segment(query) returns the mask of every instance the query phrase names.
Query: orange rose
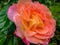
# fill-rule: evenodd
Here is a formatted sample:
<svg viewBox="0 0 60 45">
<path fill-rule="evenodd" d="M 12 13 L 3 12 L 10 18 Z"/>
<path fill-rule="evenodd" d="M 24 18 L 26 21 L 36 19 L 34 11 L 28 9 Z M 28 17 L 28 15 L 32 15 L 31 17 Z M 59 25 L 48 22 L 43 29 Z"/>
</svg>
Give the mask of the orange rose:
<svg viewBox="0 0 60 45">
<path fill-rule="evenodd" d="M 8 13 L 8 18 L 13 21 L 16 25 L 16 32 L 15 30 L 14 34 L 22 39 L 23 39 L 24 42 L 28 45 L 29 45 L 29 42 L 36 44 L 40 44 L 39 43 L 44 45 L 49 43 L 50 37 L 51 39 L 54 35 L 55 30 L 56 22 L 53 18 L 51 13 L 48 8 L 44 5 L 39 3 L 40 2 L 33 2 L 30 0 L 25 1 L 23 0 L 24 1 L 20 0 L 18 2 L 18 4 L 14 4 L 9 8 Z"/>
</svg>

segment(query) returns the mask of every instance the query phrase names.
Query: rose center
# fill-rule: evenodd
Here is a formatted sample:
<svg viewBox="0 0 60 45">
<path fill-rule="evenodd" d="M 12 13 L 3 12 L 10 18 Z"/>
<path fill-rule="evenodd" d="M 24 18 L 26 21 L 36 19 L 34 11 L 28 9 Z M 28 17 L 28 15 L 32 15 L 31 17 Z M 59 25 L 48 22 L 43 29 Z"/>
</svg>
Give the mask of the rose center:
<svg viewBox="0 0 60 45">
<path fill-rule="evenodd" d="M 32 15 L 31 14 L 29 18 L 31 19 L 29 21 L 25 21 L 28 19 L 24 20 L 23 21 L 25 29 L 27 28 L 28 30 L 32 30 L 39 29 L 37 30 L 42 29 L 44 29 L 44 25 L 42 20 L 38 15 L 40 14 L 34 13 Z"/>
<path fill-rule="evenodd" d="M 30 24 L 29 22 L 29 27 L 32 27 L 36 29 L 39 28 L 37 29 L 42 28 L 44 27 L 43 21 L 38 17 L 40 16 L 37 15 L 31 15 Z"/>
</svg>

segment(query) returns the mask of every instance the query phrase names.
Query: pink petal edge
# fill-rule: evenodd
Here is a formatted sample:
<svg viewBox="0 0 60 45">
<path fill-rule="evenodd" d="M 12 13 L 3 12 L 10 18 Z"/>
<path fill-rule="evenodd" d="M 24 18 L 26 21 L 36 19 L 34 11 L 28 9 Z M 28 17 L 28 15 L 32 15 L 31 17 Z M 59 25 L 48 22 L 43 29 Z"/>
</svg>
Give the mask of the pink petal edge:
<svg viewBox="0 0 60 45">
<path fill-rule="evenodd" d="M 18 28 L 16 28 L 15 32 L 14 33 L 16 36 L 22 39 L 24 38 L 23 33 L 22 35 L 22 31 L 18 31 L 22 29 Z"/>
<path fill-rule="evenodd" d="M 12 21 L 13 21 L 13 17 L 17 14 L 16 5 L 17 4 L 13 4 L 13 5 L 9 7 L 7 14 L 8 14 L 8 18 Z"/>
<path fill-rule="evenodd" d="M 30 45 L 30 42 L 25 38 L 22 39 L 22 40 L 26 45 Z"/>
</svg>

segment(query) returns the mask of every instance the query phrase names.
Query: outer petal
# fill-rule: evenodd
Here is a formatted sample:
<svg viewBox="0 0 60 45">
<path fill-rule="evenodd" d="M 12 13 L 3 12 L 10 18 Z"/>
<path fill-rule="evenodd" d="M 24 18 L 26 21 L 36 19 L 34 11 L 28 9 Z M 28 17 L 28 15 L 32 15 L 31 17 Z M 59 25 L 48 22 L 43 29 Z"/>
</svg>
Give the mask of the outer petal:
<svg viewBox="0 0 60 45">
<path fill-rule="evenodd" d="M 50 39 L 46 39 L 46 41 L 42 44 L 40 45 L 48 45 L 48 44 L 50 41 Z"/>
<path fill-rule="evenodd" d="M 9 7 L 8 11 L 7 15 L 8 13 L 8 18 L 12 21 L 13 21 L 13 17 L 17 14 L 16 5 L 17 4 L 13 4 L 13 5 Z"/>
<path fill-rule="evenodd" d="M 20 16 L 19 15 L 15 15 L 13 18 L 13 20 L 16 25 L 16 29 L 14 33 L 15 35 L 22 39 L 24 38 L 23 29 L 22 23 L 20 21 Z"/>
<path fill-rule="evenodd" d="M 22 28 L 18 28 L 18 26 L 14 33 L 16 36 L 22 39 L 24 38 L 22 37 L 24 37 L 22 32 L 21 29 Z"/>
<path fill-rule="evenodd" d="M 24 33 L 23 27 L 21 22 L 20 24 L 20 15 L 16 15 L 15 17 L 14 15 L 13 21 L 14 21 L 16 25 L 16 29 L 14 33 L 17 37 L 21 38 L 23 42 L 27 45 L 31 44 L 30 43 L 24 36 L 24 35 L 23 31 Z M 18 19 L 19 19 L 19 20 L 18 21 Z"/>
</svg>

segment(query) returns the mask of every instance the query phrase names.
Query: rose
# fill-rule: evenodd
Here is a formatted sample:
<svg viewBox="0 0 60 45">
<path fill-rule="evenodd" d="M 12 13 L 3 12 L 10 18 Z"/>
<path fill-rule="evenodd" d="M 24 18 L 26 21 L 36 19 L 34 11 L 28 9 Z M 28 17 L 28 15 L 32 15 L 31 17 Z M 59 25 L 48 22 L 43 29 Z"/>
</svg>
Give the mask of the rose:
<svg viewBox="0 0 60 45">
<path fill-rule="evenodd" d="M 56 22 L 53 18 L 51 13 L 48 8 L 44 5 L 39 3 L 40 2 L 33 2 L 30 0 L 25 1 L 23 0 L 24 1 L 20 0 L 18 2 L 18 4 L 14 4 L 11 6 L 10 7 L 8 10 L 8 18 L 15 23 L 16 27 L 16 31 L 14 33 L 15 35 L 22 39 L 25 44 L 28 45 L 29 45 L 30 42 L 36 44 L 40 44 L 45 45 L 46 44 L 47 45 L 49 42 L 51 37 L 52 38 L 54 35 L 55 30 Z"/>
</svg>

